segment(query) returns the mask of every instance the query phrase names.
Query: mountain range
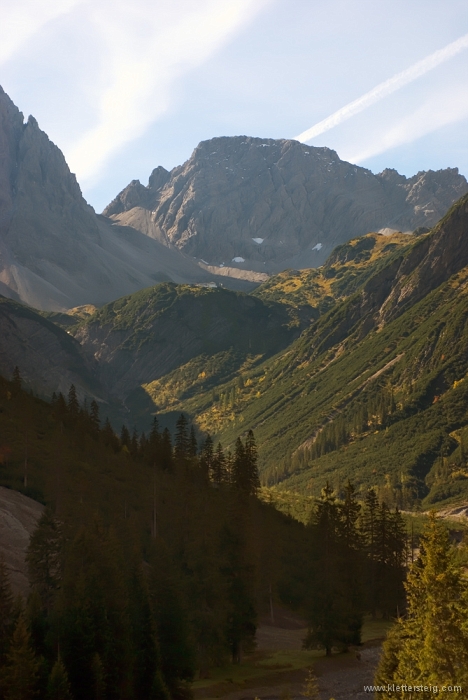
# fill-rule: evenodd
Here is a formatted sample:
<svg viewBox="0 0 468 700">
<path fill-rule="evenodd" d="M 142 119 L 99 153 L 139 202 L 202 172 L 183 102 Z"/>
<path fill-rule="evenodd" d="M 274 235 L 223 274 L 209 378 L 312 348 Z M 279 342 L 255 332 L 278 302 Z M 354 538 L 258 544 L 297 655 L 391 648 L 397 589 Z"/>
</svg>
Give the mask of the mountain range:
<svg viewBox="0 0 468 700">
<path fill-rule="evenodd" d="M 290 268 L 319 267 L 336 246 L 371 231 L 412 231 L 419 227 L 433 227 L 451 204 L 468 191 L 466 179 L 455 169 L 421 172 L 409 179 L 388 168 L 378 175 L 341 160 L 333 150 L 308 146 L 296 141 L 264 139 L 239 136 L 215 138 L 200 143 L 187 162 L 169 172 L 160 167 L 153 170 L 147 188 L 134 180 L 104 209 L 104 214 L 122 225 L 130 225 L 165 244 L 187 253 L 210 270 L 222 265 L 270 273 Z"/>
<path fill-rule="evenodd" d="M 424 173 L 408 179 L 388 170 L 378 175 L 339 160 L 334 152 L 293 142 L 234 137 L 203 141 L 186 164 L 169 172 L 157 167 L 146 187 L 134 181 L 98 216 L 86 203 L 61 154 L 30 117 L 27 124 L 3 92 L 0 96 L 2 135 L 1 197 L 2 297 L 0 301 L 0 373 L 9 378 L 17 364 L 27 385 L 44 395 L 75 385 L 81 398 L 94 398 L 115 423 L 147 431 L 153 414 L 171 428 L 182 411 L 203 435 L 209 432 L 231 450 L 238 435 L 254 429 L 259 446 L 263 482 L 316 496 L 328 479 L 339 493 L 349 478 L 362 490 L 374 485 L 385 499 L 404 508 L 468 497 L 467 442 L 468 438 L 467 383 L 468 196 L 466 180 L 454 169 Z M 257 286 L 248 292 L 223 288 L 227 284 Z M 282 269 L 299 255 L 304 264 Z M 252 271 L 264 282 L 259 285 L 248 281 Z"/>
<path fill-rule="evenodd" d="M 299 269 L 321 265 L 335 246 L 362 234 L 383 229 L 404 231 L 433 226 L 453 202 L 468 191 L 468 181 L 455 169 L 421 172 L 409 179 L 390 169 L 374 176 L 370 171 L 340 160 L 333 150 L 306 146 L 296 141 L 233 137 L 216 138 L 201 143 L 187 162 L 169 172 L 160 166 L 152 172 L 147 188 L 135 180 L 99 215 L 87 204 L 59 149 L 51 142 L 32 116 L 25 122 L 22 114 L 0 87 L 0 294 L 40 309 L 59 311 L 87 304 L 101 305 L 159 282 L 210 284 L 248 291 L 274 273 L 289 267 Z"/>
</svg>

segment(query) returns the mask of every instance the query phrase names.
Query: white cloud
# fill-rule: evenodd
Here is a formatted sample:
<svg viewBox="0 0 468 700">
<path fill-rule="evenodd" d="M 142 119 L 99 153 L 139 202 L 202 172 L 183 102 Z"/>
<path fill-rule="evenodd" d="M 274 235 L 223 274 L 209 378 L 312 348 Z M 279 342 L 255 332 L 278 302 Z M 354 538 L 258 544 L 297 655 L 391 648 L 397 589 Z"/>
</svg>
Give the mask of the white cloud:
<svg viewBox="0 0 468 700">
<path fill-rule="evenodd" d="M 34 35 L 53 19 L 66 14 L 84 0 L 2 0 L 1 13 L 1 22 L 2 26 L 0 48 L 0 65 L 11 59 L 20 48 Z"/>
<path fill-rule="evenodd" d="M 99 115 L 97 123 L 86 132 L 67 155 L 71 168 L 81 180 L 92 181 L 112 154 L 129 141 L 143 134 L 149 125 L 168 110 L 175 81 L 192 69 L 204 63 L 241 27 L 271 0 L 199 0 L 195 3 L 191 0 L 161 0 L 156 4 L 141 0 L 132 2 L 102 0 L 99 4 L 89 9 L 88 19 L 100 36 L 103 53 L 100 68 L 100 77 L 106 84 L 99 101 Z"/>
<path fill-rule="evenodd" d="M 468 118 L 468 93 L 464 90 L 448 90 L 430 95 L 418 109 L 400 120 L 385 131 L 374 134 L 362 147 L 351 146 L 342 152 L 343 157 L 353 163 L 359 163 L 399 146 L 404 145 L 446 126 Z"/>
<path fill-rule="evenodd" d="M 456 55 L 468 47 L 468 33 L 462 37 L 414 64 L 409 68 L 397 74 L 391 78 L 381 83 L 374 88 L 357 99 L 349 103 L 331 115 L 295 137 L 299 141 L 307 142 L 344 122 L 384 98 L 420 77 Z"/>
</svg>

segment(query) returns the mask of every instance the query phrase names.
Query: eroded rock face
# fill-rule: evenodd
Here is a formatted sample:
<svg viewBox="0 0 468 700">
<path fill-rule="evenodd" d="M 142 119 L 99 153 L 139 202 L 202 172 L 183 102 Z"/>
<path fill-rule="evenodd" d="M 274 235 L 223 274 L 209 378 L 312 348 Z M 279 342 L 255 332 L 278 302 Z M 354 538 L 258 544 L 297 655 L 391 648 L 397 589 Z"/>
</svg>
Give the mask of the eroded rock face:
<svg viewBox="0 0 468 700">
<path fill-rule="evenodd" d="M 33 116 L 24 124 L 23 116 L 0 87 L 0 294 L 29 304 L 42 310 L 62 310 L 89 303 L 100 304 L 168 279 L 178 282 L 207 282 L 213 277 L 176 250 L 171 250 L 131 227 L 121 227 L 95 214 L 83 197 L 75 177 L 69 170 L 62 153 L 39 128 Z M 125 202 L 129 206 L 136 200 L 130 196 Z M 155 172 L 154 181 L 162 176 Z"/>
<path fill-rule="evenodd" d="M 357 236 L 385 228 L 406 231 L 435 225 L 448 208 L 468 190 L 468 182 L 456 169 L 422 172 L 409 179 L 390 169 L 376 176 L 368 170 L 343 161 L 330 149 L 307 146 L 296 141 L 240 137 L 218 137 L 201 143 L 186 163 L 168 173 L 161 168 L 153 172 L 147 188 L 134 180 L 103 212 L 123 224 L 128 223 L 152 237 L 211 264 L 231 264 L 234 258 L 244 258 L 238 266 L 259 271 L 277 271 L 286 267 L 304 268 L 322 264 L 335 246 Z"/>
<path fill-rule="evenodd" d="M 25 598 L 29 590 L 26 555 L 31 535 L 35 529 L 44 509 L 43 505 L 15 491 L 0 486 L 0 555 L 4 560 L 14 594 L 21 593 Z"/>
</svg>

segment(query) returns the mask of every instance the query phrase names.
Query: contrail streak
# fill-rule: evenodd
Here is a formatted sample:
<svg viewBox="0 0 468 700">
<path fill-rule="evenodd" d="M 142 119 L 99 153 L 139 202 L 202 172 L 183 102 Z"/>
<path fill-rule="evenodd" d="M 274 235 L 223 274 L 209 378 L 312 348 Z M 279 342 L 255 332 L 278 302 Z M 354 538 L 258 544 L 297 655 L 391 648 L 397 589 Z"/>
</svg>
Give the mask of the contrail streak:
<svg viewBox="0 0 468 700">
<path fill-rule="evenodd" d="M 303 142 L 308 141 L 340 124 L 355 115 L 428 72 L 444 62 L 450 59 L 468 47 L 468 33 L 460 38 L 416 63 L 412 66 L 380 84 L 362 96 L 346 105 L 331 115 L 300 134 L 293 138 Z"/>
</svg>

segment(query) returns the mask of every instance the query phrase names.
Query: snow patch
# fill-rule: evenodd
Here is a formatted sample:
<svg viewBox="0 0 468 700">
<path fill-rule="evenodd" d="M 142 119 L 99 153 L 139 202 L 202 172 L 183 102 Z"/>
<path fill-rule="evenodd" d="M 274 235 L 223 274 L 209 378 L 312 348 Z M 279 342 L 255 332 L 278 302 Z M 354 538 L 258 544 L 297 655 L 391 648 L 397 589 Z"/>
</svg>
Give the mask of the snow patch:
<svg viewBox="0 0 468 700">
<path fill-rule="evenodd" d="M 322 242 L 317 244 L 310 250 L 315 250 L 319 251 L 323 246 Z"/>
</svg>

